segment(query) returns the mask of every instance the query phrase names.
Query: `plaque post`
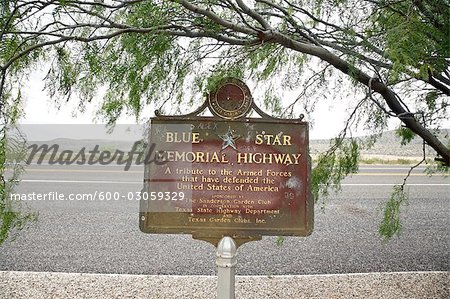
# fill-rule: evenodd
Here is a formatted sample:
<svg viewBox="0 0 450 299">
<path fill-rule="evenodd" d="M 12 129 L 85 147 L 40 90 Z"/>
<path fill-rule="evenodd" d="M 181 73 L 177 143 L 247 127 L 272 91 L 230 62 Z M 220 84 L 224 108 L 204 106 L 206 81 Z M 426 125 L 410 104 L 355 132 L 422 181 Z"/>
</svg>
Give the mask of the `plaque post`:
<svg viewBox="0 0 450 299">
<path fill-rule="evenodd" d="M 217 295 L 217 299 L 235 299 L 235 270 L 237 250 L 236 243 L 231 237 L 226 236 L 222 238 L 218 244 L 216 255 L 216 264 L 218 267 L 218 276 Z"/>
</svg>

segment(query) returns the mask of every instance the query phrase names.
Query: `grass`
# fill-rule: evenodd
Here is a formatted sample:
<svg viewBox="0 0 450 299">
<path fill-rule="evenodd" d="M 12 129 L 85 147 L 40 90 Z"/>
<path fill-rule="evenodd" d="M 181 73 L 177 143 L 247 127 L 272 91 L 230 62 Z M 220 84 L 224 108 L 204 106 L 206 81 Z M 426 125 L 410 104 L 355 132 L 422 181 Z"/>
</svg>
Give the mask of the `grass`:
<svg viewBox="0 0 450 299">
<path fill-rule="evenodd" d="M 391 159 L 371 158 L 360 159 L 360 164 L 369 165 L 377 164 L 390 165 L 413 165 L 417 163 L 418 162 L 417 160 L 405 159 L 401 158 L 395 159 L 389 160 Z"/>
</svg>

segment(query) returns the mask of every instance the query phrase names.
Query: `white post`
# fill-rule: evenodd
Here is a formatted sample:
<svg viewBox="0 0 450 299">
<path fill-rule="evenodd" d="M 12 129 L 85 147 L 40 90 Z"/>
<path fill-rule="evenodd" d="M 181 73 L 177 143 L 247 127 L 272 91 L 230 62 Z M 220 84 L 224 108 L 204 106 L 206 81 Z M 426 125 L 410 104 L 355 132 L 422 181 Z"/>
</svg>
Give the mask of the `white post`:
<svg viewBox="0 0 450 299">
<path fill-rule="evenodd" d="M 236 244 L 231 237 L 225 236 L 220 241 L 217 248 L 216 257 L 216 264 L 218 267 L 218 276 L 217 295 L 217 299 L 235 299 L 235 273 L 236 257 L 237 249 Z"/>
</svg>

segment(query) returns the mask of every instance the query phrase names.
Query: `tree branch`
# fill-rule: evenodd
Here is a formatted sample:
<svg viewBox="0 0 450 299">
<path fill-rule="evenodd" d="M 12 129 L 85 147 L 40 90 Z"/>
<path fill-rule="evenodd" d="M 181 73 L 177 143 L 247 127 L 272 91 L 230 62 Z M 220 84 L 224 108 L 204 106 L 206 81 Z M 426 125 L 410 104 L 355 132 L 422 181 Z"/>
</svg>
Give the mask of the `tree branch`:
<svg viewBox="0 0 450 299">
<path fill-rule="evenodd" d="M 405 125 L 418 135 L 441 156 L 446 165 L 450 165 L 450 149 L 440 142 L 438 138 L 425 128 L 413 117 L 399 117 L 407 114 L 409 111 L 406 111 L 398 100 L 394 92 L 388 88 L 385 84 L 378 80 L 371 84 L 373 90 L 380 94 L 384 99 L 391 110 Z M 368 87 L 372 77 L 369 76 L 361 70 L 356 68 L 337 56 L 325 49 L 316 46 L 303 43 L 294 40 L 278 32 L 266 32 L 266 34 L 270 36 L 272 41 L 281 44 L 290 49 L 315 56 L 329 63 L 342 72 L 354 78 L 354 79 Z"/>
<path fill-rule="evenodd" d="M 226 28 L 247 34 L 252 35 L 257 34 L 254 30 L 247 28 L 234 24 L 231 22 L 223 19 L 213 12 L 202 8 L 189 2 L 189 1 L 182 0 L 180 1 L 174 1 L 172 2 L 177 2 L 184 6 L 184 7 L 190 11 L 204 16 L 208 18 L 218 24 Z"/>
<path fill-rule="evenodd" d="M 437 89 L 441 91 L 448 96 L 450 96 L 450 88 L 449 88 L 440 82 L 435 79 L 434 79 L 432 71 L 429 68 L 428 71 L 428 80 L 424 80 L 428 83 Z"/>
<path fill-rule="evenodd" d="M 236 0 L 236 1 L 238 5 L 243 11 L 246 14 L 253 18 L 259 23 L 262 25 L 263 29 L 267 30 L 270 29 L 270 25 L 265 21 L 263 17 L 254 10 L 250 8 L 241 0 Z"/>
</svg>

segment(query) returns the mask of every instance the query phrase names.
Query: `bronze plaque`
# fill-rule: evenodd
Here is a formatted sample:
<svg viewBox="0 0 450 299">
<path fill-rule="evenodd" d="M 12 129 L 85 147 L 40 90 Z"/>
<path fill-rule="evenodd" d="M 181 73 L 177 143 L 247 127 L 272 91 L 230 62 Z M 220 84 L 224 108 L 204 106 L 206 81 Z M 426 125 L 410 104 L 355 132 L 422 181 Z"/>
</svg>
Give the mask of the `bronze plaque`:
<svg viewBox="0 0 450 299">
<path fill-rule="evenodd" d="M 227 78 L 218 86 L 217 90 L 215 90 L 208 95 L 208 102 L 211 112 L 217 116 L 226 119 L 236 119 L 244 117 L 250 111 L 252 103 L 253 103 L 251 94 L 249 88 L 240 80 L 233 78 Z"/>
<path fill-rule="evenodd" d="M 308 153 L 308 123 L 297 120 L 276 120 L 253 118 L 238 121 L 207 117 L 186 118 L 174 117 L 152 118 L 149 144 L 155 161 L 146 165 L 140 212 L 140 229 L 147 233 L 183 233 L 192 234 L 194 238 L 203 239 L 215 244 L 223 235 L 232 236 L 241 243 L 266 235 L 305 236 L 311 234 L 313 227 L 313 201 L 310 191 L 310 159 Z"/>
</svg>

